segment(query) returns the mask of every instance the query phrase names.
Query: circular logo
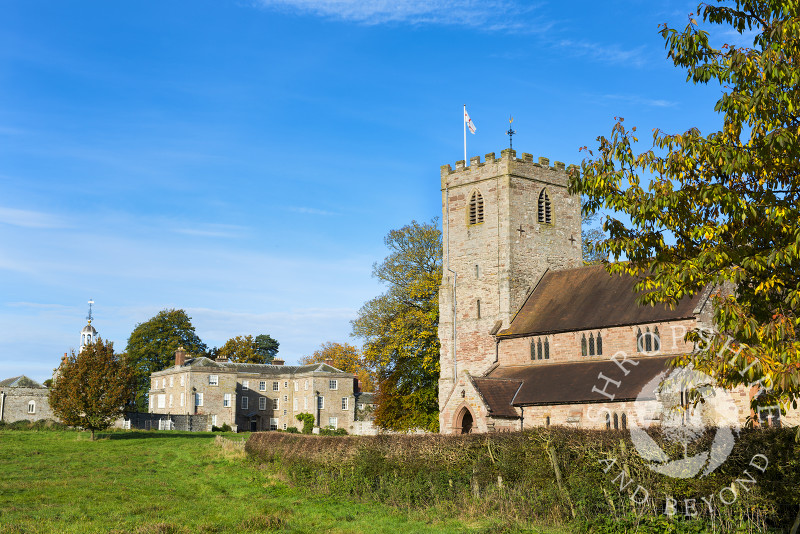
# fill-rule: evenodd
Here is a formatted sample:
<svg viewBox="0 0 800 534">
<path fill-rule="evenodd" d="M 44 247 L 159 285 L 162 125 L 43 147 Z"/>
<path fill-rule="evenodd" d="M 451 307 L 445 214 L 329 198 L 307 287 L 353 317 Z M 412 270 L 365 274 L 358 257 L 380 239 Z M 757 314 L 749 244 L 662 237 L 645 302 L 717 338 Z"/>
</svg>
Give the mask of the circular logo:
<svg viewBox="0 0 800 534">
<path fill-rule="evenodd" d="M 675 478 L 703 477 L 711 473 L 726 460 L 734 445 L 734 432 L 738 433 L 740 429 L 738 408 L 729 392 L 723 388 L 717 387 L 711 377 L 690 367 L 685 367 L 662 372 L 645 385 L 635 400 L 635 413 L 629 426 L 632 441 L 637 451 L 651 470 Z M 676 445 L 668 449 L 681 451 L 670 456 L 645 430 L 660 426 L 667 441 Z M 712 429 L 715 433 L 709 449 L 689 454 L 690 446 Z"/>
</svg>

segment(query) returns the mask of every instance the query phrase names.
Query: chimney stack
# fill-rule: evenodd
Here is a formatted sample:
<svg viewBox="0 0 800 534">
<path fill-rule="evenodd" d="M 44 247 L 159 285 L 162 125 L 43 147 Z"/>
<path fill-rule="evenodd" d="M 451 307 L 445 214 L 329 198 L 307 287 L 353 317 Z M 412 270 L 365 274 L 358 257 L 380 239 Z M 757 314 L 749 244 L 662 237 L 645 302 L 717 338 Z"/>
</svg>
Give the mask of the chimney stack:
<svg viewBox="0 0 800 534">
<path fill-rule="evenodd" d="M 179 367 L 185 364 L 186 358 L 186 349 L 181 346 L 175 351 L 175 367 Z"/>
<path fill-rule="evenodd" d="M 325 359 L 323 363 L 332 367 L 334 367 L 332 359 Z"/>
<path fill-rule="evenodd" d="M 283 366 L 285 362 L 283 359 L 278 358 L 274 358 L 272 361 L 272 365 Z"/>
</svg>

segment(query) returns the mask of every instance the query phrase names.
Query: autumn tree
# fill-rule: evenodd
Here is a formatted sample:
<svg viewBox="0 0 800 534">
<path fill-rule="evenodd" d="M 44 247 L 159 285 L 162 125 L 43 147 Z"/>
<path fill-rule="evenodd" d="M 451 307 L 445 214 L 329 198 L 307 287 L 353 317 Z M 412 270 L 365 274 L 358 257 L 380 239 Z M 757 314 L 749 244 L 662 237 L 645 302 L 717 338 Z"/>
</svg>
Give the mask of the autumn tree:
<svg viewBox="0 0 800 534">
<path fill-rule="evenodd" d="M 636 128 L 626 129 L 621 119 L 582 165 L 582 176 L 572 175 L 571 188 L 587 197 L 586 213 L 603 209 L 611 213 L 603 224 L 609 235 L 598 247 L 617 262 L 608 264 L 609 271 L 640 276 L 641 303 L 676 303 L 680 298 L 714 287 L 714 333 L 688 335 L 702 349 L 679 358 L 675 364 L 690 364 L 714 377 L 721 386 L 763 384 L 762 394 L 754 399 L 753 407 L 795 404 L 800 391 L 798 324 L 800 300 L 800 180 L 800 114 L 800 20 L 798 3 L 755 0 L 722 0 L 714 4 L 700 4 L 697 15 L 680 31 L 664 25 L 660 32 L 666 43 L 667 54 L 676 66 L 687 70 L 687 80 L 695 84 L 720 84 L 721 95 L 714 108 L 721 116 L 720 129 L 703 135 L 696 127 L 676 135 L 654 130 L 652 148 L 638 153 Z M 733 31 L 741 41 L 750 40 L 752 46 L 714 45 Z M 720 28 L 720 37 L 712 40 L 707 28 Z"/>
<path fill-rule="evenodd" d="M 325 342 L 311 356 L 304 356 L 299 360 L 302 365 L 331 361 L 332 366 L 349 373 L 355 374 L 360 381 L 362 391 L 374 391 L 375 387 L 375 382 L 373 374 L 358 348 L 347 343 Z"/>
<path fill-rule="evenodd" d="M 190 318 L 183 309 L 165 309 L 147 321 L 136 325 L 128 340 L 126 352 L 135 371 L 137 384 L 135 401 L 137 408 L 141 411 L 147 411 L 147 395 L 150 383 L 150 374 L 174 365 L 174 353 L 182 345 L 189 354 L 199 355 L 205 352 L 207 348 L 196 333 Z"/>
<path fill-rule="evenodd" d="M 388 286 L 386 292 L 364 304 L 352 324 L 354 335 L 364 340 L 363 357 L 366 364 L 377 371 L 378 387 L 376 399 L 375 423 L 382 428 L 403 431 L 419 428 L 438 432 L 438 412 L 439 344 L 437 328 L 439 319 L 438 292 L 442 274 L 442 237 L 435 218 L 432 222 L 419 224 L 415 221 L 400 229 L 390 231 L 384 242 L 391 253 L 379 264 L 373 265 L 373 275 Z"/>
<path fill-rule="evenodd" d="M 91 432 L 91 439 L 95 440 L 95 431 L 106 429 L 123 414 L 126 404 L 134 393 L 135 381 L 134 371 L 125 354 L 114 354 L 113 343 L 98 338 L 93 344 L 88 345 L 80 352 L 76 354 L 74 349 L 69 357 L 65 359 L 57 370 L 57 378 L 49 392 L 49 403 L 55 415 L 64 423 L 71 426 L 78 426 Z"/>
<path fill-rule="evenodd" d="M 224 345 L 216 350 L 216 356 L 226 358 L 230 361 L 244 363 L 255 363 L 260 364 L 271 363 L 278 351 L 279 343 L 268 335 L 258 335 L 255 340 L 252 335 L 241 336 L 236 336 L 226 341 Z"/>
</svg>

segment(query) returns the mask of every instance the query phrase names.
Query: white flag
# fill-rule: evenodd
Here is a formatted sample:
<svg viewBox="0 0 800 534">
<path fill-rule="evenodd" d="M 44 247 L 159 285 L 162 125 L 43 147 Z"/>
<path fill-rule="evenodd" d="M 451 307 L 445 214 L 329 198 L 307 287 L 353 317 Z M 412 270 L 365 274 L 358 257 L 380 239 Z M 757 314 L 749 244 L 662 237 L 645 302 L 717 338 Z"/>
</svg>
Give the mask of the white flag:
<svg viewBox="0 0 800 534">
<path fill-rule="evenodd" d="M 467 126 L 472 134 L 475 134 L 476 130 L 476 126 L 475 125 L 469 116 L 465 108 L 464 111 L 464 119 Z"/>
</svg>

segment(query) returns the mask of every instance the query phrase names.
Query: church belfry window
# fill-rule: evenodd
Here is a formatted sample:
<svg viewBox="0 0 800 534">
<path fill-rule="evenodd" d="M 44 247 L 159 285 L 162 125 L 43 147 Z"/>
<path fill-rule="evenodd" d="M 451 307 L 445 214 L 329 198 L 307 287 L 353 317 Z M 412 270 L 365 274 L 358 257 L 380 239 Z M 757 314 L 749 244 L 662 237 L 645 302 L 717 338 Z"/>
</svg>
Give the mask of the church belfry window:
<svg viewBox="0 0 800 534">
<path fill-rule="evenodd" d="M 538 222 L 541 223 L 552 224 L 552 213 L 551 202 L 548 193 L 544 188 L 540 193 L 538 200 Z"/>
<path fill-rule="evenodd" d="M 482 196 L 480 192 L 474 191 L 471 196 L 469 203 L 468 214 L 468 224 L 471 225 L 479 224 L 484 222 L 484 204 Z"/>
</svg>

